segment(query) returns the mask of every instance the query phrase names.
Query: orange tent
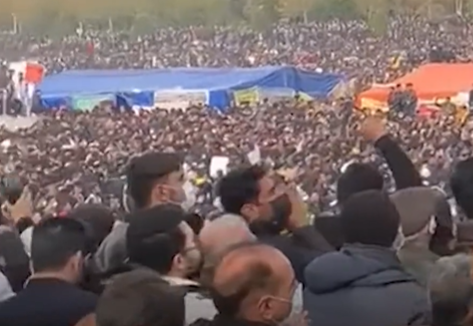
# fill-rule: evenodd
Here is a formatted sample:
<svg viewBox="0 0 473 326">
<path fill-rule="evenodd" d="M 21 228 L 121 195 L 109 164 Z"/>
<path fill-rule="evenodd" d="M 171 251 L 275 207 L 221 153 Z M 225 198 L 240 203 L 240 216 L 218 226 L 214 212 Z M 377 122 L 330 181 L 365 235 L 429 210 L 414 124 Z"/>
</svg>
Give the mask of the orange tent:
<svg viewBox="0 0 473 326">
<path fill-rule="evenodd" d="M 436 63 L 421 66 L 412 72 L 396 80 L 392 83 L 387 85 L 375 85 L 370 89 L 361 93 L 358 95 L 357 102 L 360 107 L 369 107 L 385 105 L 390 91 L 389 86 L 393 86 L 397 84 L 405 85 L 411 83 L 420 101 L 425 102 L 430 102 L 436 99 L 443 99 L 456 96 L 459 92 L 468 92 L 473 86 L 473 64 L 466 64 L 460 63 L 456 64 Z"/>
</svg>

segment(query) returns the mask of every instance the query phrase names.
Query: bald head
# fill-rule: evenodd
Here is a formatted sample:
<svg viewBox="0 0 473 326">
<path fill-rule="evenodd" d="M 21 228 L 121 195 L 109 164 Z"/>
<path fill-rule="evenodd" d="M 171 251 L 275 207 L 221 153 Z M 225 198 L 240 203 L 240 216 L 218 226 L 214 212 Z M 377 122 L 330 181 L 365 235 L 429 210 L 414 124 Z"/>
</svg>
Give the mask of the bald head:
<svg viewBox="0 0 473 326">
<path fill-rule="evenodd" d="M 262 244 L 253 243 L 249 243 L 233 249 L 225 254 L 221 259 L 215 268 L 213 277 L 212 286 L 214 290 L 214 303 L 220 313 L 231 315 L 237 313 L 241 306 L 243 300 L 250 298 L 252 300 L 259 300 L 258 295 L 251 297 L 253 293 L 276 294 L 281 287 L 285 287 L 290 288 L 295 282 L 294 274 L 289 261 L 281 252 L 273 247 Z M 255 304 L 256 301 L 247 304 Z"/>
</svg>

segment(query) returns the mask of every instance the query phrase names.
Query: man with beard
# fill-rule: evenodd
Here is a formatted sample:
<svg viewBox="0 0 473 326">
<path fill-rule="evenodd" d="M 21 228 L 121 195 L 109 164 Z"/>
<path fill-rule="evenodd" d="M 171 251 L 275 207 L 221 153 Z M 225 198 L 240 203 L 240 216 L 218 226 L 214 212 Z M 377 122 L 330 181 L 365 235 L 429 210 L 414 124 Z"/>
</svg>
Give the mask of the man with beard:
<svg viewBox="0 0 473 326">
<path fill-rule="evenodd" d="M 202 263 L 201 253 L 196 242 L 196 235 L 185 221 L 186 215 L 177 205 L 164 204 L 138 211 L 134 213 L 126 233 L 127 252 L 129 257 L 130 265 L 135 268 L 145 268 L 155 271 L 172 286 L 181 288 L 185 294 L 186 314 L 186 324 L 190 324 L 199 318 L 211 318 L 215 313 L 215 309 L 211 301 L 199 295 L 200 284 L 189 279 L 191 275 L 199 271 Z"/>
<path fill-rule="evenodd" d="M 262 242 L 274 246 L 287 256 L 293 267 L 298 281 L 304 284 L 303 270 L 310 261 L 317 256 L 333 249 L 314 228 L 306 225 L 307 220 L 304 205 L 298 196 L 297 191 L 289 185 L 282 184 L 263 167 L 256 165 L 247 167 L 243 167 L 229 172 L 220 182 L 218 190 L 222 205 L 227 215 L 231 214 L 236 218 L 242 219 L 248 223 L 250 229 L 258 238 Z"/>
</svg>

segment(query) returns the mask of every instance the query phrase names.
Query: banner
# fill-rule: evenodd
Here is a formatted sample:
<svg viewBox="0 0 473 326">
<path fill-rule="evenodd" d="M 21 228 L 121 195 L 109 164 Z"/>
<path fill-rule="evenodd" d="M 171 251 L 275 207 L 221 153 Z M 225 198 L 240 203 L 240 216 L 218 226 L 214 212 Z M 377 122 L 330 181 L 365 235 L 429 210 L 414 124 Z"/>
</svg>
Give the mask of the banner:
<svg viewBox="0 0 473 326">
<path fill-rule="evenodd" d="M 188 91 L 190 92 L 182 91 L 158 91 L 154 93 L 154 106 L 164 109 L 185 109 L 193 105 L 204 105 L 208 103 L 208 96 L 206 91 Z"/>
<path fill-rule="evenodd" d="M 255 88 L 249 88 L 251 89 L 238 90 L 233 92 L 234 99 L 235 103 L 237 106 L 250 103 L 254 103 L 258 102 L 259 98 L 259 93 L 257 89 Z"/>
<path fill-rule="evenodd" d="M 73 96 L 72 98 L 71 105 L 73 110 L 84 111 L 90 111 L 94 109 L 94 107 L 99 106 L 105 102 L 115 102 L 114 97 L 113 95 L 84 95 L 80 96 Z"/>
<path fill-rule="evenodd" d="M 295 95 L 295 91 L 293 89 L 285 88 L 268 88 L 266 89 L 261 89 L 259 93 L 261 99 L 265 99 L 271 103 L 275 103 L 288 100 L 293 99 Z"/>
</svg>

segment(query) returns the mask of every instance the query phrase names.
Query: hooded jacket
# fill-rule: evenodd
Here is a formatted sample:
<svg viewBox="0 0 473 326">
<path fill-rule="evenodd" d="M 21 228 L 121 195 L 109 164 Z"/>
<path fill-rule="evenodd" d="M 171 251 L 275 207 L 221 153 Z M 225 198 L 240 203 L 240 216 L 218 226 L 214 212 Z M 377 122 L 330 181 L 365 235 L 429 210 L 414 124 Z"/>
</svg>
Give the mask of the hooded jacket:
<svg viewBox="0 0 473 326">
<path fill-rule="evenodd" d="M 312 261 L 305 270 L 306 286 L 303 297 L 305 309 L 313 326 L 374 326 L 427 325 L 430 320 L 430 307 L 426 291 L 417 283 L 413 277 L 404 271 L 394 251 L 390 249 L 371 246 L 355 245 L 342 247 L 340 252 L 328 253 Z"/>
</svg>

